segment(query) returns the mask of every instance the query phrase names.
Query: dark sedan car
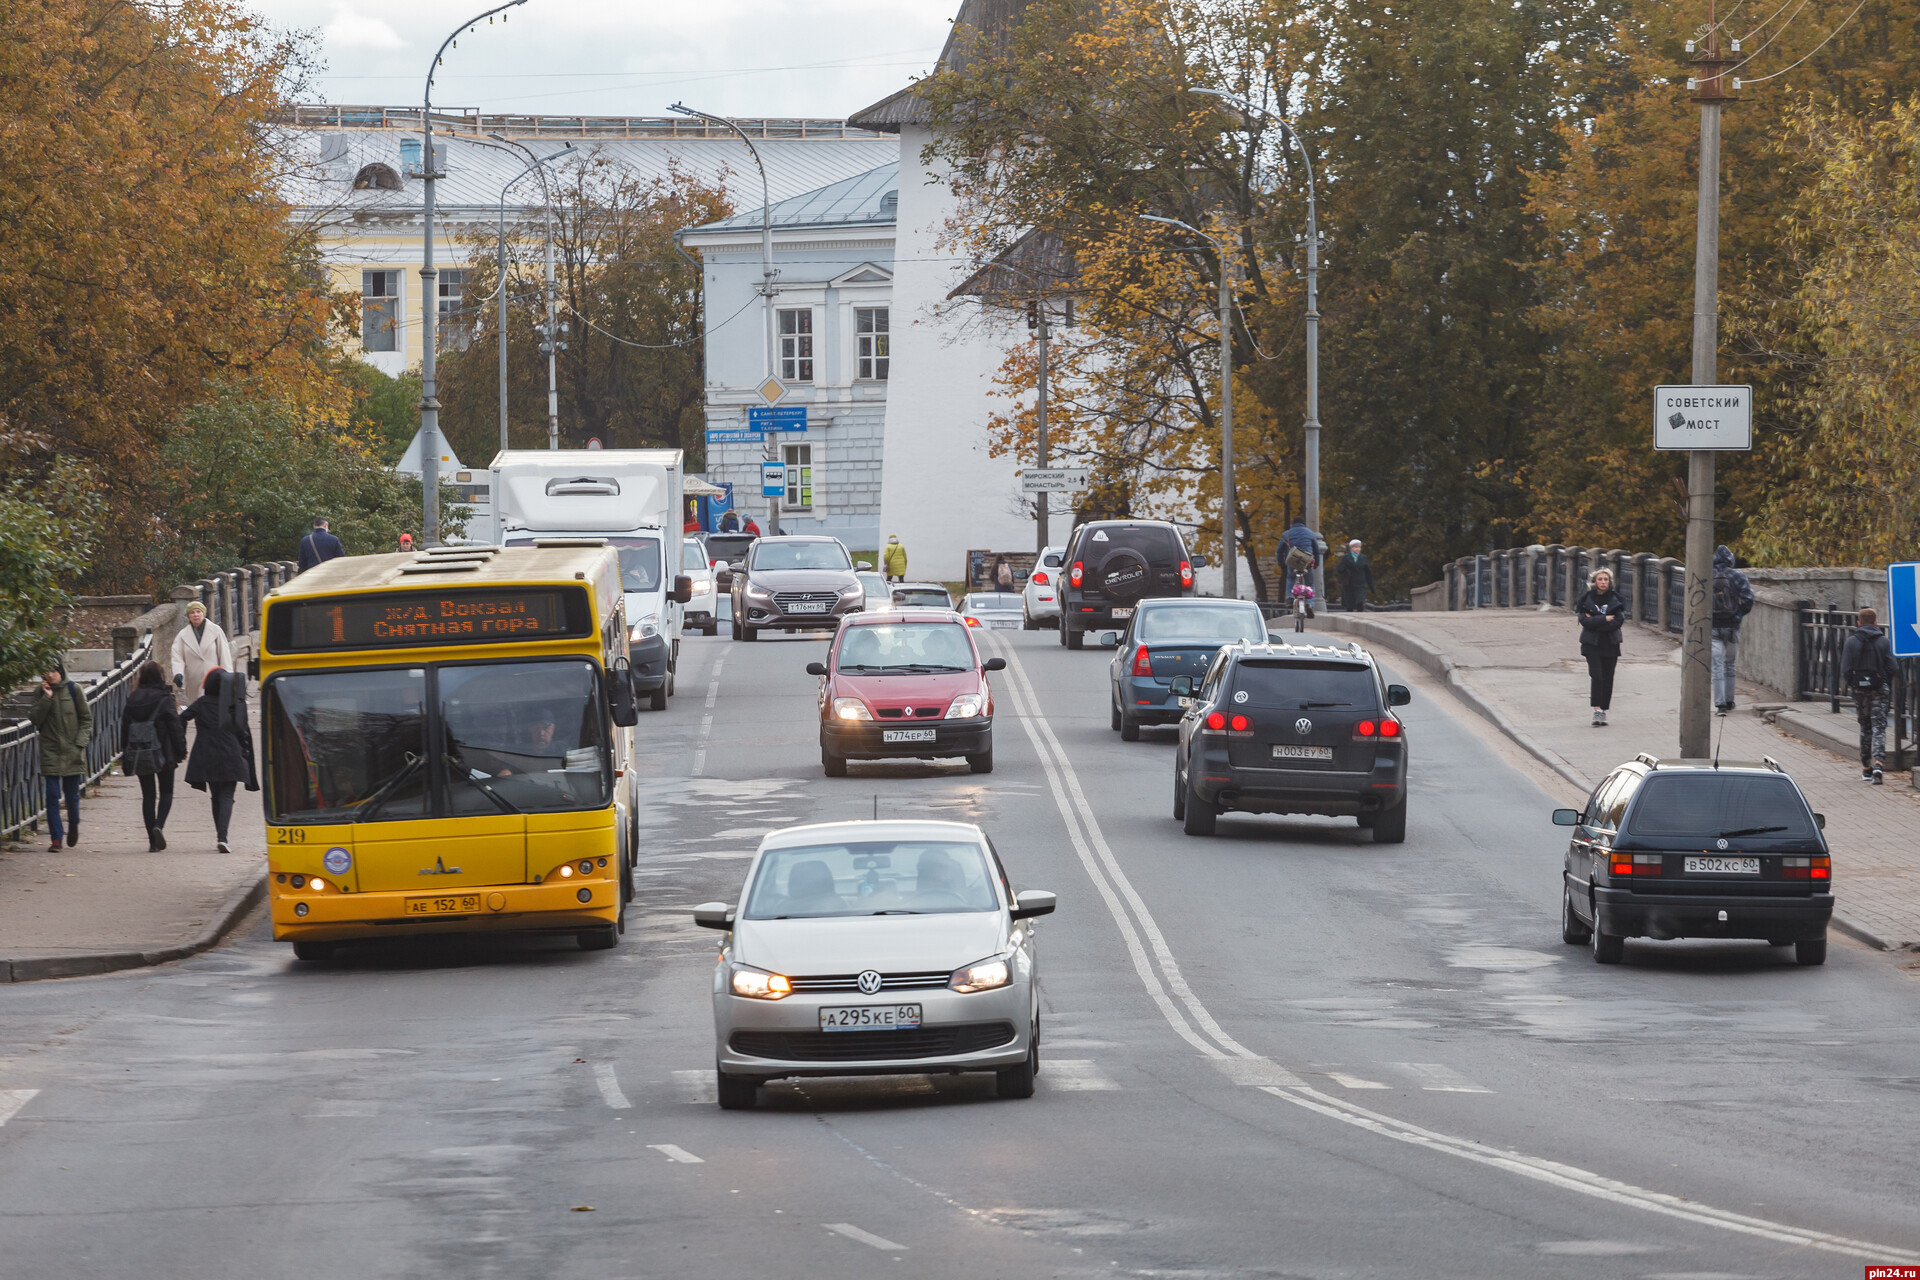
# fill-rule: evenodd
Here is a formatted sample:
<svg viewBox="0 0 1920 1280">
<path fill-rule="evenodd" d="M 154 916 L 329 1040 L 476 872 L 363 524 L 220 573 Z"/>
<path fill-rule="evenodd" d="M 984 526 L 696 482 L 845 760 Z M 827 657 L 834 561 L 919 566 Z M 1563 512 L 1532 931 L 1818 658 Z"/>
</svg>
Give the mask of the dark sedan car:
<svg viewBox="0 0 1920 1280">
<path fill-rule="evenodd" d="M 1102 646 L 1119 648 L 1110 668 L 1110 726 L 1127 741 L 1138 741 L 1142 725 L 1177 724 L 1185 712 L 1169 687 L 1174 677 L 1204 675 L 1221 646 L 1235 642 L 1264 644 L 1268 637 L 1265 618 L 1256 604 L 1246 601 L 1211 599 L 1177 598 L 1143 600 L 1124 630 L 1099 633 Z"/>
<path fill-rule="evenodd" d="M 1620 963 L 1626 937 L 1761 939 L 1775 946 L 1794 945 L 1798 964 L 1819 965 L 1826 957 L 1826 930 L 1833 911 L 1831 864 L 1822 815 L 1814 814 L 1794 781 L 1771 759 L 1751 763 L 1663 760 L 1644 754 L 1616 769 L 1595 789 L 1584 808 L 1555 810 L 1554 822 L 1575 828 L 1565 857 L 1562 917 L 1563 940 L 1570 945 L 1590 945 L 1597 963 Z"/>
<path fill-rule="evenodd" d="M 841 618 L 864 608 L 865 590 L 856 576 L 847 550 L 836 538 L 819 536 L 758 537 L 747 553 L 744 570 L 736 570 L 731 584 L 732 638 L 752 642 L 762 630 L 801 630 L 837 628 Z"/>
</svg>

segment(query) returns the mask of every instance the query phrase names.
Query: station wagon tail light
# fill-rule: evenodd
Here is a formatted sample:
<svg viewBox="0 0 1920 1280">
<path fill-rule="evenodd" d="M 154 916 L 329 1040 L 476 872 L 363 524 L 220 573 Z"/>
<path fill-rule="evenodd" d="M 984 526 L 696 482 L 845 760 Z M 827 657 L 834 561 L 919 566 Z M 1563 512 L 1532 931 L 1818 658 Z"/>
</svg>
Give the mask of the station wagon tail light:
<svg viewBox="0 0 1920 1280">
<path fill-rule="evenodd" d="M 760 970 L 746 965 L 734 964 L 730 984 L 733 994 L 750 998 L 769 1000 L 778 1000 L 790 995 L 792 990 L 790 980 L 782 975 Z"/>
<path fill-rule="evenodd" d="M 1830 856 L 1790 857 L 1783 858 L 1782 878 L 1789 879 L 1830 880 Z"/>
<path fill-rule="evenodd" d="M 1073 563 L 1070 573 L 1070 585 L 1076 588 L 1081 587 L 1083 580 L 1083 562 L 1078 560 Z"/>
<path fill-rule="evenodd" d="M 1182 586 L 1190 588 L 1193 584 L 1193 573 L 1190 561 L 1183 559 L 1180 563 L 1180 574 Z"/>
<path fill-rule="evenodd" d="M 1049 581 L 1047 574 L 1042 570 L 1035 570 L 1030 576 L 1029 581 L 1036 585 L 1047 585 Z"/>
<path fill-rule="evenodd" d="M 1227 720 L 1223 713 L 1216 711 L 1208 714 L 1204 722 L 1205 728 L 1210 731 L 1224 731 L 1227 726 Z"/>
<path fill-rule="evenodd" d="M 1148 649 L 1143 645 L 1137 649 L 1132 665 L 1132 675 L 1138 677 L 1152 677 L 1151 659 Z"/>
<path fill-rule="evenodd" d="M 1610 874 L 1624 876 L 1638 875 L 1645 876 L 1657 876 L 1662 874 L 1664 863 L 1663 855 L 1657 853 L 1649 854 L 1629 854 L 1614 852 L 1611 856 Z"/>
</svg>

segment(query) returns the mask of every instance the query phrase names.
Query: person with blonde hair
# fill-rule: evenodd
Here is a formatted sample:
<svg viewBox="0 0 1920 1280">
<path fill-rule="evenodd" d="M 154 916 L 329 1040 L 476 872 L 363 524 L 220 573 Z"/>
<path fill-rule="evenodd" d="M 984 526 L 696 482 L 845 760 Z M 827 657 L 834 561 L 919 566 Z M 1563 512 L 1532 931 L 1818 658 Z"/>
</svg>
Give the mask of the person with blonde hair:
<svg viewBox="0 0 1920 1280">
<path fill-rule="evenodd" d="M 185 610 L 186 623 L 176 635 L 171 648 L 172 675 L 175 686 L 188 692 L 189 698 L 197 698 L 209 671 L 217 668 L 230 669 L 234 666 L 230 644 L 222 628 L 208 618 L 206 606 L 196 599 Z"/>
<path fill-rule="evenodd" d="M 1575 611 L 1581 627 L 1581 651 L 1588 664 L 1593 727 L 1607 726 L 1616 667 L 1621 649 L 1621 638 L 1626 609 L 1625 601 L 1615 589 L 1611 570 L 1602 567 L 1592 575 L 1588 589 L 1577 602 Z"/>
</svg>

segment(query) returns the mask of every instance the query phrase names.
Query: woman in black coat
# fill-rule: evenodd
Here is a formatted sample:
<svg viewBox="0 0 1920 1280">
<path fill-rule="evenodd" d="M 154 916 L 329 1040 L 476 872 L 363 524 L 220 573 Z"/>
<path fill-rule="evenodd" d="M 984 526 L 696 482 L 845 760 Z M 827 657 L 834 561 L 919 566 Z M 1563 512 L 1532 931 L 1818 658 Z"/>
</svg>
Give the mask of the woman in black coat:
<svg viewBox="0 0 1920 1280">
<path fill-rule="evenodd" d="M 1581 626 L 1581 650 L 1588 664 L 1594 726 L 1606 726 L 1611 699 L 1615 669 L 1621 649 L 1621 637 L 1626 608 L 1624 599 L 1615 591 L 1611 572 L 1603 568 L 1593 574 L 1589 588 L 1576 603 L 1576 613 Z"/>
<path fill-rule="evenodd" d="M 236 785 L 244 783 L 249 791 L 259 791 L 250 728 L 248 724 L 244 681 L 236 674 L 217 667 L 206 675 L 201 696 L 184 712 L 183 719 L 197 726 L 185 778 L 190 786 L 210 793 L 219 852 L 230 852 L 228 837 Z"/>
<path fill-rule="evenodd" d="M 122 715 L 120 751 L 124 771 L 136 777 L 141 788 L 142 812 L 152 852 L 167 848 L 163 830 L 172 805 L 176 768 L 187 756 L 184 726 L 163 666 L 151 660 L 141 667 Z M 140 742 L 129 749 L 135 725 L 152 725 L 152 733 L 140 732 Z"/>
</svg>

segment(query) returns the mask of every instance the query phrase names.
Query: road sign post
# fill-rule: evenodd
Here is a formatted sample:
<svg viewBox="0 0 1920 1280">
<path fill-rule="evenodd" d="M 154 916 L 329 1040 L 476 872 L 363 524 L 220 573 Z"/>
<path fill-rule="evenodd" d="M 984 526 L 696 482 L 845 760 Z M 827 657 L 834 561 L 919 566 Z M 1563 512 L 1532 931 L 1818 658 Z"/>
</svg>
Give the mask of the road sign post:
<svg viewBox="0 0 1920 1280">
<path fill-rule="evenodd" d="M 1920 563 L 1908 562 L 1889 565 L 1887 572 L 1887 631 L 1892 651 L 1896 657 L 1920 657 Z"/>
<path fill-rule="evenodd" d="M 772 498 L 783 497 L 786 489 L 785 464 L 778 462 L 762 462 L 761 467 L 762 496 Z"/>
</svg>

